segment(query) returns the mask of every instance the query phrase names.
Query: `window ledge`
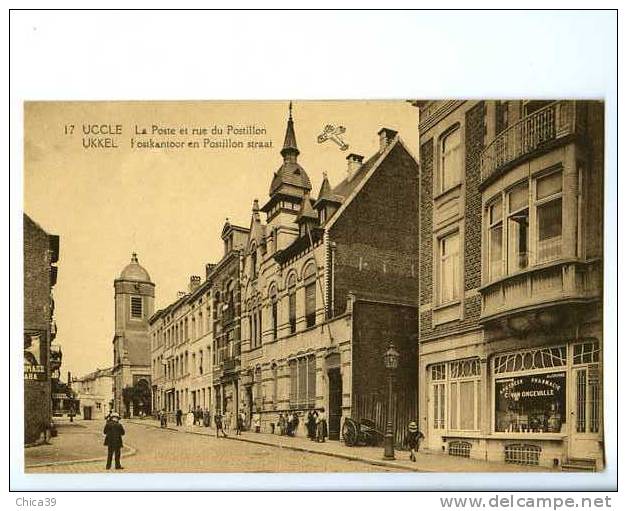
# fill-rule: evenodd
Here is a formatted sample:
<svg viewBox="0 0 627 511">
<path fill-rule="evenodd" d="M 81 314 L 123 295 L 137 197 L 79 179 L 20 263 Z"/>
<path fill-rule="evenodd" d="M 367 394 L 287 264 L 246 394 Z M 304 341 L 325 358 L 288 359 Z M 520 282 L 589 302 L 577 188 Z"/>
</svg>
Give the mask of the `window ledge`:
<svg viewBox="0 0 627 511">
<path fill-rule="evenodd" d="M 458 189 L 461 189 L 462 183 L 461 181 L 456 184 L 450 187 L 445 190 L 434 193 L 433 200 L 433 201 L 437 201 L 441 198 L 452 192 Z"/>
<path fill-rule="evenodd" d="M 432 308 L 432 311 L 437 311 L 449 308 L 450 307 L 456 306 L 461 304 L 461 300 L 456 300 L 454 301 L 448 302 L 436 305 Z"/>
</svg>

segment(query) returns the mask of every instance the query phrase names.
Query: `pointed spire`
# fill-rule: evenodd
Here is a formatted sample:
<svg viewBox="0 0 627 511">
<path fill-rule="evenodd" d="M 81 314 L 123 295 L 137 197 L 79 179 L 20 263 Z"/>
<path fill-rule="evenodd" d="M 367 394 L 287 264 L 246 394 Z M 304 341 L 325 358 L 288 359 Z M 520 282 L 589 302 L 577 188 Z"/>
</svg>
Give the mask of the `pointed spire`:
<svg viewBox="0 0 627 511">
<path fill-rule="evenodd" d="M 316 203 L 314 205 L 315 208 L 321 207 L 324 203 L 329 202 L 338 204 L 342 203 L 339 197 L 333 193 L 333 190 L 328 179 L 327 173 L 323 171 L 323 179 L 318 196 Z"/>
<path fill-rule="evenodd" d="M 318 216 L 312 207 L 309 192 L 305 192 L 301 205 L 301 207 L 296 219 L 296 223 L 300 223 L 304 221 L 318 221 Z"/>
<path fill-rule="evenodd" d="M 295 162 L 297 157 L 299 153 L 297 146 L 294 128 L 294 124 L 292 114 L 292 103 L 290 100 L 289 111 L 289 115 L 283 147 L 281 154 L 285 161 L 291 161 Z"/>
</svg>

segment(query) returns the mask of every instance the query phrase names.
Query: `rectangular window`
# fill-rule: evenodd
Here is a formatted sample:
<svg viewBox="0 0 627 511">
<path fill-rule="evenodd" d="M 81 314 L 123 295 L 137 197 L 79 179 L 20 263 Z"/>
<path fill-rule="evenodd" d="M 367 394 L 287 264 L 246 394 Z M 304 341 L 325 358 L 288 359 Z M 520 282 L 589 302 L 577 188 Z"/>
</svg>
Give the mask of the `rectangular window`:
<svg viewBox="0 0 627 511">
<path fill-rule="evenodd" d="M 271 305 L 272 323 L 272 332 L 273 340 L 277 340 L 278 318 L 278 305 L 276 301 L 277 300 L 274 300 Z"/>
<path fill-rule="evenodd" d="M 508 273 L 514 273 L 528 266 L 529 209 L 528 205 L 529 201 L 528 196 L 528 185 L 526 182 L 515 187 L 507 194 L 508 200 Z"/>
<path fill-rule="evenodd" d="M 131 318 L 143 318 L 143 304 L 142 297 L 137 297 L 133 296 L 131 299 Z"/>
<path fill-rule="evenodd" d="M 500 198 L 488 207 L 489 234 L 488 241 L 488 256 L 489 260 L 488 267 L 490 281 L 503 275 L 503 242 L 502 201 Z"/>
<path fill-rule="evenodd" d="M 296 407 L 298 396 L 298 381 L 297 360 L 289 360 L 290 385 L 290 404 L 292 407 Z"/>
<path fill-rule="evenodd" d="M 454 130 L 449 132 L 441 139 L 440 146 L 440 191 L 445 191 L 459 183 L 461 179 L 461 168 L 462 164 L 461 157 L 461 130 L 457 126 Z"/>
<path fill-rule="evenodd" d="M 562 248 L 562 172 L 555 172 L 536 180 L 536 187 L 537 242 L 537 256 L 538 262 L 545 262 L 557 259 L 561 256 Z"/>
<path fill-rule="evenodd" d="M 306 325 L 308 327 L 314 326 L 316 322 L 316 296 L 315 281 L 305 286 L 305 303 Z"/>
<path fill-rule="evenodd" d="M 521 374 L 507 378 L 495 378 L 495 431 L 513 433 L 560 433 L 566 419 L 565 396 L 566 372 L 553 372 L 547 373 Z M 531 359 L 531 354 L 526 357 Z"/>
<path fill-rule="evenodd" d="M 442 304 L 454 301 L 459 300 L 461 295 L 460 288 L 460 265 L 459 242 L 459 233 L 457 232 L 439 240 L 439 298 L 438 302 Z"/>
<path fill-rule="evenodd" d="M 315 403 L 316 382 L 315 384 L 316 367 L 315 356 L 312 355 L 289 361 L 290 375 L 290 408 L 304 408 L 313 407 Z"/>
<path fill-rule="evenodd" d="M 316 360 L 315 356 L 311 356 L 307 358 L 307 373 L 308 371 L 307 384 L 308 389 L 307 392 L 307 401 L 306 405 L 309 407 L 315 407 L 316 389 Z"/>
</svg>

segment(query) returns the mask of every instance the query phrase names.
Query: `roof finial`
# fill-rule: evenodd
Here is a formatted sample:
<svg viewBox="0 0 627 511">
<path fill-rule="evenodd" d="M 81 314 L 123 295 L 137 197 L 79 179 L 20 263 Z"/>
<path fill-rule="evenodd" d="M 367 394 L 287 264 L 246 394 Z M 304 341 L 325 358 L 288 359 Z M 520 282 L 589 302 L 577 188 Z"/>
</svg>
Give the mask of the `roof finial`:
<svg viewBox="0 0 627 511">
<path fill-rule="evenodd" d="M 290 101 L 289 106 L 289 120 L 292 120 L 292 101 Z"/>
<path fill-rule="evenodd" d="M 133 252 L 132 254 L 131 263 L 135 263 L 138 264 L 138 260 L 136 252 Z"/>
</svg>

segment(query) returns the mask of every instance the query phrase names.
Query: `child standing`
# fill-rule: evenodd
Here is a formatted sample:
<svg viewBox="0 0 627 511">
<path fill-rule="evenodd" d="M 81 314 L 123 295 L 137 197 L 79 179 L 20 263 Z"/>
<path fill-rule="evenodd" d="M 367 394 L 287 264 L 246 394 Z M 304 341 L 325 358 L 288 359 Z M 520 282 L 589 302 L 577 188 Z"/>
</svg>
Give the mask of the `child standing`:
<svg viewBox="0 0 627 511">
<path fill-rule="evenodd" d="M 408 426 L 408 433 L 406 439 L 406 443 L 410 450 L 410 460 L 416 463 L 416 452 L 419 448 L 420 442 L 425 436 L 418 430 L 417 422 L 411 421 Z"/>
</svg>

